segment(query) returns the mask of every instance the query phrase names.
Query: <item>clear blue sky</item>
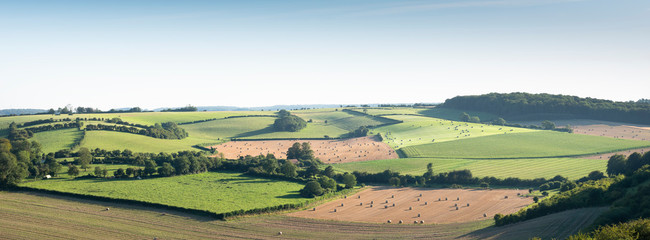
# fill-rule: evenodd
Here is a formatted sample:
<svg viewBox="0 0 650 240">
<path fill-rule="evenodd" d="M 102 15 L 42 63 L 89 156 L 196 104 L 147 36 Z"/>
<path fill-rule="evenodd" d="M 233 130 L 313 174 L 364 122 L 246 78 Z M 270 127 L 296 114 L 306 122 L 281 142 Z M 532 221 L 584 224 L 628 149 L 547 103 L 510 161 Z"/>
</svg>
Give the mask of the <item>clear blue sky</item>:
<svg viewBox="0 0 650 240">
<path fill-rule="evenodd" d="M 135 106 L 148 108 L 196 105 L 266 106 L 275 104 L 440 102 L 457 95 L 520 91 L 566 94 L 624 101 L 650 97 L 650 0 L 462 0 L 398 1 L 393 0 L 261 1 L 147 1 L 139 0 L 117 1 L 0 1 L 0 108 L 56 108 L 66 105 L 98 107 L 102 109 Z"/>
</svg>

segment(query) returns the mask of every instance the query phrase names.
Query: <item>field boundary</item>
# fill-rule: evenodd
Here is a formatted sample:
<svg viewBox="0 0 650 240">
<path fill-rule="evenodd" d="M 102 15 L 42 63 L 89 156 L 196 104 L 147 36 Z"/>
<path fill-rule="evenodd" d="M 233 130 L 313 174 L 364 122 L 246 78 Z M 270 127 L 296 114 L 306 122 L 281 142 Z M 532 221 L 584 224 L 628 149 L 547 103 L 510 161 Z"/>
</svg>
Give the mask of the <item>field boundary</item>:
<svg viewBox="0 0 650 240">
<path fill-rule="evenodd" d="M 240 115 L 242 116 L 237 115 L 235 116 L 228 116 L 221 118 L 215 118 L 199 120 L 189 122 L 185 122 L 177 123 L 177 125 L 185 125 L 201 123 L 206 122 L 219 120 L 226 119 L 237 118 L 256 117 L 271 117 L 275 118 L 278 116 L 276 115 Z"/>
</svg>

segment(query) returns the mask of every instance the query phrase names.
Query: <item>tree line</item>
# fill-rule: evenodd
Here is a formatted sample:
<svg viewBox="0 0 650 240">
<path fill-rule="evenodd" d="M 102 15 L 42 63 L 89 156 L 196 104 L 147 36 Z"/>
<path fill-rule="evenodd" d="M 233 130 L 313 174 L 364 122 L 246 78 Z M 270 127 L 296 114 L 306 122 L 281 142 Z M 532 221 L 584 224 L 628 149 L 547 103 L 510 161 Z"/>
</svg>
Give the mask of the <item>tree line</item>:
<svg viewBox="0 0 650 240">
<path fill-rule="evenodd" d="M 591 172 L 588 176 L 575 181 L 565 181 L 561 184 L 560 193 L 543 200 L 537 204 L 513 214 L 507 215 L 495 214 L 495 223 L 499 226 L 522 221 L 566 210 L 596 206 L 611 205 L 610 209 L 596 219 L 594 226 L 618 223 L 638 218 L 650 218 L 650 197 L 650 184 L 650 152 L 643 155 L 636 153 L 627 158 L 621 155 L 613 155 L 608 162 L 607 171 L 609 177 L 598 171 Z"/>
<path fill-rule="evenodd" d="M 575 96 L 544 94 L 534 94 L 517 92 L 505 94 L 494 93 L 472 96 L 459 96 L 446 100 L 440 107 L 479 111 L 491 113 L 506 118 L 519 118 L 527 116 L 539 117 L 543 116 L 580 118 L 584 118 L 645 124 L 650 123 L 650 104 L 639 102 L 616 102 L 608 100 L 589 98 L 582 98 Z"/>
<path fill-rule="evenodd" d="M 188 105 L 189 106 L 178 108 L 169 108 L 161 110 L 161 112 L 194 112 L 198 110 L 198 108 L 194 106 Z"/>
</svg>

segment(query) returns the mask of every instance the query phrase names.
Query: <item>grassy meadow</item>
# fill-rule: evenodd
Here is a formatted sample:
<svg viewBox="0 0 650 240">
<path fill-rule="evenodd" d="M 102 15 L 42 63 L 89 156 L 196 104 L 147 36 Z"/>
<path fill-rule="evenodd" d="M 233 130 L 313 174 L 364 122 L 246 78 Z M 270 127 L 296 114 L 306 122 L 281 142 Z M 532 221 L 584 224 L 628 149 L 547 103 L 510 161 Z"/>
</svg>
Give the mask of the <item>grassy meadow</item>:
<svg viewBox="0 0 650 240">
<path fill-rule="evenodd" d="M 241 118 L 235 118 L 221 119 L 199 123 L 183 125 L 181 125 L 189 134 L 190 137 L 197 139 L 202 139 L 207 142 L 214 141 L 218 139 L 222 139 L 239 138 L 273 132 L 272 125 L 276 118 L 268 117 L 243 117 Z"/>
<path fill-rule="evenodd" d="M 35 133 L 33 138 L 30 140 L 34 140 L 40 143 L 42 147 L 42 151 L 45 153 L 55 152 L 62 149 L 70 149 L 73 145 L 76 140 L 82 137 L 83 133 L 75 128 L 70 129 L 62 129 L 58 130 Z"/>
<path fill-rule="evenodd" d="M 156 178 L 139 180 L 131 179 L 127 180 L 89 179 L 77 180 L 63 177 L 56 179 L 31 181 L 23 183 L 21 186 L 65 192 L 134 200 L 209 211 L 216 213 L 223 213 L 241 209 L 246 210 L 292 203 L 299 203 L 309 200 L 298 195 L 298 190 L 302 188 L 304 184 L 244 176 L 239 173 L 211 172 L 173 177 Z"/>
<path fill-rule="evenodd" d="M 384 141 L 392 147 L 396 149 L 412 146 L 435 143 L 460 140 L 492 135 L 508 133 L 523 133 L 540 131 L 531 129 L 510 127 L 488 125 L 475 123 L 469 123 L 446 120 L 429 117 L 406 115 L 389 116 L 394 119 L 405 121 L 402 123 L 380 127 L 372 130 L 373 133 L 381 133 L 384 137 Z"/>
<path fill-rule="evenodd" d="M 197 150 L 191 146 L 198 144 L 204 143 L 204 140 L 190 137 L 181 140 L 173 139 L 162 139 L 154 138 L 142 135 L 119 132 L 107 131 L 87 131 L 84 143 L 80 146 L 92 149 L 99 148 L 109 150 L 121 150 L 128 149 L 135 152 L 151 152 L 155 153 L 164 152 L 176 152 L 186 150 Z"/>
<path fill-rule="evenodd" d="M 592 171 L 606 171 L 607 160 L 584 159 L 574 158 L 547 158 L 525 159 L 513 159 L 493 160 L 485 159 L 481 160 L 471 159 L 451 159 L 429 158 L 401 158 L 399 159 L 380 160 L 361 162 L 356 162 L 336 164 L 332 165 L 337 171 L 343 172 L 364 171 L 374 173 L 381 172 L 387 170 L 396 171 L 403 174 L 420 175 L 426 172 L 426 168 L 427 164 L 432 163 L 434 172 L 439 173 L 466 169 L 471 170 L 474 176 L 480 177 L 491 176 L 499 178 L 516 177 L 523 179 L 546 178 L 551 178 L 559 174 L 574 180 L 585 176 Z"/>
<path fill-rule="evenodd" d="M 622 150 L 646 147 L 650 146 L 650 142 L 646 141 L 626 140 L 595 136 L 583 135 L 549 131 L 537 131 L 539 132 L 517 133 L 511 133 L 467 139 L 460 141 L 453 141 L 412 146 L 406 147 L 402 149 L 407 157 L 459 158 L 477 159 L 500 158 L 526 158 L 559 157 L 576 156 L 610 152 Z"/>
</svg>

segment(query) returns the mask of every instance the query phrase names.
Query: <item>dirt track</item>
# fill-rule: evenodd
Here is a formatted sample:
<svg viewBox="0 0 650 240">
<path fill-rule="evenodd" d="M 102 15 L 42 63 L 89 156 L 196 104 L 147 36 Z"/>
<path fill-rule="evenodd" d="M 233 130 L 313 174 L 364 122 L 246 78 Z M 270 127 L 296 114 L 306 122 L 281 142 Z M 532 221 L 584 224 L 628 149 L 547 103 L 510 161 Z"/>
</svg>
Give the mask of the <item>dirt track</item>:
<svg viewBox="0 0 650 240">
<path fill-rule="evenodd" d="M 389 220 L 398 225 L 401 219 L 405 224 L 414 224 L 414 221 L 424 221 L 424 223 L 456 223 L 490 219 L 497 213 L 507 214 L 512 213 L 532 203 L 532 198 L 518 197 L 517 193 L 525 194 L 528 190 L 477 190 L 443 189 L 396 188 L 384 187 L 373 187 L 346 198 L 328 202 L 313 209 L 288 214 L 291 216 L 344 221 L 385 223 Z"/>
<path fill-rule="evenodd" d="M 296 142 L 309 142 L 313 151 L 315 156 L 325 163 L 339 163 L 388 159 L 396 159 L 398 156 L 395 151 L 386 144 L 382 142 L 375 136 L 364 137 L 341 140 L 277 140 L 255 141 L 233 141 L 213 146 L 219 153 L 223 153 L 225 158 L 230 159 L 234 159 L 247 155 L 256 156 L 261 154 L 265 155 L 269 153 L 274 154 L 276 158 L 286 158 L 286 150 Z"/>
</svg>

